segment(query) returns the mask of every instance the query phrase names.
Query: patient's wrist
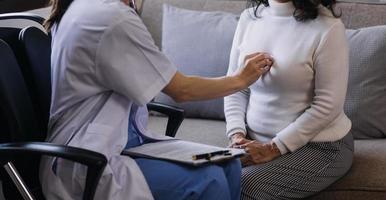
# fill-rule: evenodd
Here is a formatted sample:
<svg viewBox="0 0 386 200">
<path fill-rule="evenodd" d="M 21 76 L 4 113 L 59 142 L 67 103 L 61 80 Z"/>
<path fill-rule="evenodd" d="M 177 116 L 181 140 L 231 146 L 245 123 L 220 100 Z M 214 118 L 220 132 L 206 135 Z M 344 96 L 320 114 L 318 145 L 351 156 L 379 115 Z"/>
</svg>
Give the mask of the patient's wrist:
<svg viewBox="0 0 386 200">
<path fill-rule="evenodd" d="M 280 150 L 274 141 L 271 141 L 270 145 L 271 149 L 272 152 L 278 155 L 281 155 L 281 151 Z"/>
</svg>

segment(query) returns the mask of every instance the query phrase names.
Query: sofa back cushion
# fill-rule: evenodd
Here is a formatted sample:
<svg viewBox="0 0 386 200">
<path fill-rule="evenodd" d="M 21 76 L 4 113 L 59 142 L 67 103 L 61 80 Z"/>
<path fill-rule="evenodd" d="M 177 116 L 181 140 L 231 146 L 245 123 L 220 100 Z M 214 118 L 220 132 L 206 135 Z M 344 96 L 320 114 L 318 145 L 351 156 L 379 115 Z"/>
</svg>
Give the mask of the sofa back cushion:
<svg viewBox="0 0 386 200">
<path fill-rule="evenodd" d="M 383 105 L 386 103 L 386 26 L 376 26 L 354 30 L 348 30 L 347 33 L 350 49 L 350 67 L 348 87 L 345 105 L 345 111 L 346 113 L 352 121 L 352 132 L 357 139 L 374 138 L 379 138 L 386 137 L 386 106 Z"/>
<path fill-rule="evenodd" d="M 148 28 L 154 39 L 156 44 L 161 48 L 162 28 L 162 20 L 163 12 L 162 7 L 164 3 L 174 6 L 187 9 L 205 11 L 221 11 L 230 12 L 235 14 L 239 14 L 246 8 L 247 4 L 246 0 L 143 0 L 141 16 L 145 24 Z M 386 4 L 348 3 L 342 2 L 338 3 L 337 14 L 341 9 L 342 15 L 342 20 L 348 29 L 354 29 L 378 25 L 386 25 Z"/>
<path fill-rule="evenodd" d="M 222 11 L 231 12 L 235 14 L 240 14 L 246 7 L 246 1 L 230 1 L 202 0 L 144 0 L 142 7 L 141 17 L 143 20 L 149 31 L 152 35 L 155 41 L 156 45 L 161 48 L 162 44 L 162 27 L 163 5 L 168 4 L 174 6 L 191 10 L 208 11 Z"/>
<path fill-rule="evenodd" d="M 186 75 L 190 75 L 208 77 L 218 77 L 226 75 L 229 62 L 229 56 L 231 49 L 234 34 L 238 21 L 238 15 L 224 12 L 209 12 L 195 11 L 182 9 L 164 4 L 163 25 L 162 50 L 165 54 L 177 67 L 179 71 Z M 161 92 L 155 99 L 156 102 L 161 102 L 166 104 L 178 106 L 184 109 L 187 117 L 218 119 L 224 119 L 223 104 L 223 98 L 205 101 L 178 103 L 174 102 L 170 97 Z"/>
<path fill-rule="evenodd" d="M 347 31 L 350 48 L 350 65 L 349 84 L 345 106 L 345 111 L 353 123 L 353 131 L 355 138 L 380 138 L 386 136 L 386 107 L 382 106 L 382 102 L 386 102 L 386 59 L 385 55 L 386 49 L 386 26 L 379 26 L 377 27 L 371 27 L 355 30 L 351 30 Z M 179 40 L 183 37 L 177 33 L 165 32 L 164 41 L 165 46 L 164 51 L 171 59 L 183 68 L 179 69 L 185 73 L 204 76 L 210 74 L 211 67 L 201 67 L 194 69 L 196 62 L 194 61 L 185 62 L 179 51 L 184 46 L 188 46 L 191 41 L 187 41 Z M 197 0 L 193 7 L 198 10 L 221 10 L 232 11 L 236 13 L 244 9 L 242 5 L 246 5 L 244 1 L 204 1 Z M 364 12 L 368 13 L 377 12 L 381 16 L 385 15 L 386 11 L 386 5 L 373 5 L 346 3 L 340 3 L 339 5 L 343 12 L 352 13 L 355 9 L 359 15 Z M 386 17 L 376 17 L 359 20 L 360 17 L 348 16 L 347 14 L 342 17 L 348 27 L 356 27 L 361 25 L 368 26 L 380 23 L 386 24 Z M 196 117 L 207 117 L 208 111 L 216 113 L 216 109 L 222 112 L 222 102 L 218 101 L 214 101 L 209 110 L 201 101 L 194 107 L 195 113 L 204 112 L 203 116 L 192 114 Z M 167 28 L 179 26 L 178 19 L 168 18 Z M 190 3 L 184 0 L 173 0 L 167 2 L 176 2 L 184 7 L 189 7 Z M 209 65 L 224 67 L 220 72 L 226 70 L 225 62 L 219 62 L 220 66 L 213 62 Z M 192 12 L 192 16 L 193 22 L 200 13 L 200 12 Z M 191 52 L 197 52 L 197 49 L 187 49 Z M 228 44 L 231 40 L 229 36 L 229 41 L 224 40 L 224 44 Z M 163 95 L 163 102 L 168 103 Z M 214 115 L 209 118 L 219 118 Z M 201 60 L 201 64 L 208 61 Z M 148 3 L 154 0 L 147 0 Z M 205 54 L 210 56 L 210 52 Z M 146 3 L 144 9 L 146 11 Z M 177 14 L 174 18 L 178 18 Z M 192 34 L 188 32 L 186 35 Z M 188 23 L 189 20 L 184 20 Z M 227 27 L 232 29 L 232 26 Z M 230 51 L 227 48 L 226 52 Z"/>
</svg>

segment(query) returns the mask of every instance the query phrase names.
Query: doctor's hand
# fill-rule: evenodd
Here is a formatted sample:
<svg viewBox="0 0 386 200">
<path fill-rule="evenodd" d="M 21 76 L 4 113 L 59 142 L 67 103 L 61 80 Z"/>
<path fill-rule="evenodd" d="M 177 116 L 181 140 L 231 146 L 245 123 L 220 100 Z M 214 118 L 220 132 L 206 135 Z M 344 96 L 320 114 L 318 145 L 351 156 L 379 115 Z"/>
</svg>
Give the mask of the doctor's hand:
<svg viewBox="0 0 386 200">
<path fill-rule="evenodd" d="M 236 75 L 239 79 L 245 83 L 247 87 L 252 84 L 260 78 L 260 76 L 264 74 L 269 71 L 274 62 L 273 58 L 269 55 L 265 53 L 253 53 L 255 54 L 247 55 L 245 58 L 245 67 Z"/>
<path fill-rule="evenodd" d="M 280 151 L 274 143 L 261 143 L 257 141 L 253 141 L 240 146 L 242 147 L 240 148 L 244 148 L 247 154 L 243 158 L 242 156 L 241 160 L 243 167 L 250 166 L 248 165 L 253 165 L 265 163 L 271 161 L 282 155 L 281 154 Z"/>
</svg>

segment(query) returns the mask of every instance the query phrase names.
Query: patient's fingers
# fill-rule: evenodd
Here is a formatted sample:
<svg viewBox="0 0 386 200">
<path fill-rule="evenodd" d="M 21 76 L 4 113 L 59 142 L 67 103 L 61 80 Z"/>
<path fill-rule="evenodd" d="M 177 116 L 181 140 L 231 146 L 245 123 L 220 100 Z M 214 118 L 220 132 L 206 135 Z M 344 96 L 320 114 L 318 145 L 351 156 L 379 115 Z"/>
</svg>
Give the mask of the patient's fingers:
<svg viewBox="0 0 386 200">
<path fill-rule="evenodd" d="M 240 158 L 240 159 L 242 166 L 242 167 L 246 167 L 254 164 L 250 155 L 248 154 L 245 155 Z"/>
<path fill-rule="evenodd" d="M 245 138 L 240 138 L 242 139 L 235 140 L 232 144 L 232 148 L 240 148 L 241 145 L 245 144 L 250 142 L 251 141 Z"/>
<path fill-rule="evenodd" d="M 239 148 L 247 149 L 246 148 L 247 147 L 252 144 L 254 143 L 259 144 L 259 142 L 255 140 L 251 140 L 253 141 L 250 141 L 246 143 L 239 145 Z M 247 151 L 249 150 L 245 150 Z"/>
</svg>

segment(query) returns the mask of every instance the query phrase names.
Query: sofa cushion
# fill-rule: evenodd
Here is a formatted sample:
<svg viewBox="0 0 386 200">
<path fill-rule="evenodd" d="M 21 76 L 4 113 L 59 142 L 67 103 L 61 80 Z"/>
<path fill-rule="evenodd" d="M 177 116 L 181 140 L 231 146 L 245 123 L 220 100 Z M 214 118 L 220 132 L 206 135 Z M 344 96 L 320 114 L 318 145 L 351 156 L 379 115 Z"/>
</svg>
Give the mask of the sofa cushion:
<svg viewBox="0 0 386 200">
<path fill-rule="evenodd" d="M 148 29 L 154 39 L 155 43 L 161 48 L 162 28 L 163 6 L 166 3 L 175 6 L 183 8 L 188 8 L 194 10 L 199 10 L 204 6 L 205 2 L 205 0 L 145 0 L 143 3 L 142 7 L 141 18 L 142 18 L 144 23 Z"/>
<path fill-rule="evenodd" d="M 203 119 L 196 119 L 186 118 L 182 123 L 176 135 L 176 138 L 182 139 L 195 142 L 201 143 L 208 144 L 221 147 L 226 147 L 228 144 L 228 140 L 225 134 L 225 122 L 223 121 Z M 150 116 L 148 123 L 148 129 L 152 132 L 158 134 L 165 134 L 167 121 L 168 117 L 156 116 Z"/>
<path fill-rule="evenodd" d="M 235 14 L 239 14 L 245 9 L 247 4 L 245 0 L 239 0 L 235 1 L 229 0 L 144 0 L 142 7 L 141 17 L 143 20 L 149 31 L 152 35 L 156 44 L 161 48 L 162 28 L 163 5 L 168 4 L 174 6 L 191 10 L 206 11 L 223 11 L 230 12 Z"/>
<path fill-rule="evenodd" d="M 351 169 L 346 176 L 329 187 L 328 190 L 333 191 L 352 190 L 380 192 L 386 192 L 386 175 L 384 172 L 386 169 L 386 139 L 374 139 L 370 140 L 355 140 L 355 146 L 354 161 Z"/>
<path fill-rule="evenodd" d="M 229 54 L 232 38 L 236 24 L 236 17 L 228 13 L 218 12 L 201 12 L 181 9 L 165 5 L 164 13 L 163 32 L 163 50 L 170 59 L 179 66 L 179 70 L 185 74 L 214 77 L 225 75 L 228 62 L 227 57 Z M 353 122 L 353 133 L 355 138 L 380 138 L 385 136 L 386 132 L 386 112 L 386 108 L 381 106 L 386 100 L 386 57 L 382 56 L 386 49 L 386 27 L 380 26 L 378 27 L 372 27 L 356 30 L 347 31 L 350 48 L 350 70 L 349 85 L 345 107 L 345 111 Z M 156 99 L 156 101 L 181 107 L 185 109 L 188 117 L 194 117 L 224 119 L 222 99 L 200 102 L 193 102 L 180 104 L 176 104 L 173 100 L 164 94 L 160 94 Z M 218 3 L 208 4 L 215 8 Z M 224 51 L 217 51 L 221 49 Z"/>
<path fill-rule="evenodd" d="M 353 190 L 337 190 L 333 191 L 327 190 L 323 190 L 325 191 L 321 192 L 316 195 L 312 197 L 307 199 L 308 200 L 381 200 L 385 199 L 385 194 L 384 192 L 372 191 L 365 191 L 357 190 L 359 191 Z"/>
<path fill-rule="evenodd" d="M 246 8 L 247 4 L 246 0 L 144 0 L 142 7 L 141 17 L 152 35 L 157 45 L 161 48 L 162 12 L 162 7 L 165 3 L 182 8 L 195 10 L 216 11 L 224 11 L 239 14 Z M 346 27 L 351 29 L 386 24 L 386 5 L 382 5 L 359 3 L 347 3 L 343 2 L 338 4 L 337 12 L 342 14 L 342 20 Z"/>
<path fill-rule="evenodd" d="M 179 71 L 186 75 L 191 75 L 205 77 L 218 77 L 226 75 L 229 62 L 229 56 L 232 44 L 234 34 L 238 20 L 238 16 L 236 15 L 224 12 L 204 12 L 181 9 L 176 7 L 170 6 L 165 4 L 163 15 L 163 27 L 162 50 L 165 54 L 177 67 Z M 192 117 L 218 119 L 224 119 L 223 104 L 223 98 L 219 98 L 214 100 L 180 103 L 176 103 L 167 95 L 161 93 L 155 99 L 155 101 L 180 107 L 184 109 L 187 117 Z"/>
<path fill-rule="evenodd" d="M 386 25 L 386 6 L 385 1 L 381 0 L 377 1 L 378 0 L 363 0 L 360 2 L 360 0 L 343 0 L 347 2 L 338 3 L 338 7 L 337 12 L 342 11 L 342 19 L 347 29 L 354 29 L 379 25 Z M 359 3 L 355 3 L 354 1 L 358 1 Z"/>
<path fill-rule="evenodd" d="M 350 70 L 347 94 L 345 105 L 345 111 L 353 123 L 352 132 L 355 138 L 381 138 L 386 136 L 386 108 L 384 104 L 386 101 L 386 58 L 385 54 L 386 50 L 386 26 L 375 26 L 377 27 L 372 27 L 355 30 L 351 30 L 347 31 L 350 49 Z"/>
<path fill-rule="evenodd" d="M 364 197 L 381 197 L 386 191 L 386 175 L 384 172 L 386 169 L 386 139 L 370 139 L 368 140 L 356 140 L 355 144 L 354 161 L 352 167 L 346 176 L 332 185 L 324 192 L 322 196 L 318 195 L 317 198 L 311 198 L 314 199 L 352 199 L 347 197 L 356 197 L 356 195 L 361 195 Z M 225 135 L 225 122 L 213 120 L 191 119 L 185 119 L 182 124 L 176 136 L 181 139 L 223 147 L 224 147 L 228 144 Z M 148 128 L 152 131 L 160 134 L 164 133 L 167 121 L 167 117 L 161 117 L 153 116 L 149 118 L 149 124 Z M 342 198 L 335 198 L 334 195 L 341 195 Z M 360 191 L 362 192 L 349 194 L 353 191 Z M 355 200 L 359 198 L 351 198 Z"/>
</svg>

